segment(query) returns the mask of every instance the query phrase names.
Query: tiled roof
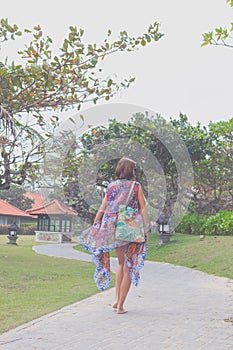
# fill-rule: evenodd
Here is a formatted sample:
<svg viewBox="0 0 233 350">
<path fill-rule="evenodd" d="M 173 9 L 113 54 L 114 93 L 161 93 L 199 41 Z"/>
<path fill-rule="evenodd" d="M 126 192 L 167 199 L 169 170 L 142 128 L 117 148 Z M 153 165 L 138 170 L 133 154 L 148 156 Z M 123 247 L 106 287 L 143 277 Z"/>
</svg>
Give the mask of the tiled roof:
<svg viewBox="0 0 233 350">
<path fill-rule="evenodd" d="M 29 192 L 27 192 L 23 195 L 26 197 L 34 201 L 35 202 L 31 204 L 31 208 L 25 211 L 27 212 L 32 209 L 38 208 L 43 206 L 47 203 L 49 202 L 41 195 L 41 194 Z"/>
<path fill-rule="evenodd" d="M 1 199 L 0 200 L 0 215 L 16 216 L 27 217 L 31 217 L 27 213 L 17 208 L 5 201 Z"/>
<path fill-rule="evenodd" d="M 59 200 L 53 200 L 53 201 L 42 206 L 34 209 L 29 209 L 27 212 L 31 215 L 36 215 L 42 214 L 52 215 L 50 214 L 57 215 L 63 215 L 76 216 L 77 214 L 76 212 L 58 201 Z"/>
</svg>

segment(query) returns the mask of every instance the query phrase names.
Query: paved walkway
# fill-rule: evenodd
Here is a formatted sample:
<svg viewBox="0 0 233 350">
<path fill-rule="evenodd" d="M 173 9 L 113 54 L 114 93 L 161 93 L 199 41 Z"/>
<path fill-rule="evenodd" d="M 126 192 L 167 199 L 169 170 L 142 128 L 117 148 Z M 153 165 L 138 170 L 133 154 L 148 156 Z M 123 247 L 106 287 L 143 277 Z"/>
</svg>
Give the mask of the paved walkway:
<svg viewBox="0 0 233 350">
<path fill-rule="evenodd" d="M 233 317 L 233 280 L 221 278 L 194 270 L 169 264 L 151 262 L 147 261 L 141 273 L 142 277 L 139 287 L 132 286 L 125 307 L 130 311 L 123 315 L 118 315 L 110 308 L 114 298 L 114 289 L 109 289 L 94 296 L 37 319 L 10 331 L 0 336 L 0 350 L 101 350 L 108 349 L 115 350 L 148 349 L 159 350 L 233 350 L 233 323 L 224 321 Z M 89 261 L 91 256 L 72 249 L 72 244 L 49 244 L 33 247 L 37 253 L 66 258 Z M 115 259 L 113 265 L 113 270 L 117 269 Z"/>
</svg>

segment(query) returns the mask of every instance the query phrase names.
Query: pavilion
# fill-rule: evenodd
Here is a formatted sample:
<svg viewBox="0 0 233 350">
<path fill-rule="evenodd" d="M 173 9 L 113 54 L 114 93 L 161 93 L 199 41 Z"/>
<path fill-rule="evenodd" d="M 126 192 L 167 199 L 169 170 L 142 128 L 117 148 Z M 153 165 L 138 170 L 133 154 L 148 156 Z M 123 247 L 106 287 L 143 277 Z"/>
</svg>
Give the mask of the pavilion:
<svg viewBox="0 0 233 350">
<path fill-rule="evenodd" d="M 37 215 L 37 230 L 35 231 L 36 235 L 36 241 L 57 242 L 72 242 L 74 219 L 78 214 L 73 210 L 61 203 L 57 199 L 52 201 L 40 207 L 32 209 L 27 210 L 27 213 L 34 216 Z"/>
</svg>

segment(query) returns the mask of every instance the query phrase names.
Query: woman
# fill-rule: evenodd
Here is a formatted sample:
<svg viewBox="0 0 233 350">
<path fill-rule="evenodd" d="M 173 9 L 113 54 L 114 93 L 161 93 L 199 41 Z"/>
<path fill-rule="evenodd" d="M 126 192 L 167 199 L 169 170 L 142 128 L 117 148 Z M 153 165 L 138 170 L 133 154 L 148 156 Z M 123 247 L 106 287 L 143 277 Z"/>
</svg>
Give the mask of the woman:
<svg viewBox="0 0 233 350">
<path fill-rule="evenodd" d="M 138 285 L 140 277 L 139 272 L 140 268 L 144 265 L 146 254 L 148 238 L 148 219 L 145 200 L 141 186 L 139 182 L 134 181 L 135 177 L 136 164 L 133 160 L 126 158 L 121 158 L 118 163 L 115 171 L 117 180 L 109 184 L 104 198 L 95 218 L 93 225 L 82 233 L 79 239 L 83 246 L 92 253 L 93 259 L 96 265 L 96 270 L 94 279 L 99 289 L 102 290 L 108 287 L 110 282 L 110 259 L 109 252 L 115 248 L 118 261 L 118 268 L 116 274 L 115 284 L 116 292 L 116 298 L 113 307 L 119 315 L 127 312 L 123 307 L 132 281 L 134 285 Z M 115 235 L 119 206 L 126 203 L 132 185 L 133 187 L 128 203 L 129 206 L 139 211 L 142 216 L 145 238 L 145 242 L 141 243 L 129 242 L 131 243 L 115 241 Z"/>
</svg>

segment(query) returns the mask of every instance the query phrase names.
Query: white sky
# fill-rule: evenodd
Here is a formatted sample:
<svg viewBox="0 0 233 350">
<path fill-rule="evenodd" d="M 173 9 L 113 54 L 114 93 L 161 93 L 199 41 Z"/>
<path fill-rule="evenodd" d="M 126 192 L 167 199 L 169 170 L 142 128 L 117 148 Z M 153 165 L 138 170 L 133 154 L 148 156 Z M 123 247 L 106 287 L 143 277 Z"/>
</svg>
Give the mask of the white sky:
<svg viewBox="0 0 233 350">
<path fill-rule="evenodd" d="M 45 33 L 52 37 L 57 45 L 60 45 L 67 33 L 70 25 L 85 29 L 84 41 L 100 43 L 104 40 L 108 29 L 112 30 L 115 35 L 124 29 L 132 36 L 140 35 L 146 30 L 150 23 L 157 21 L 161 24 L 161 31 L 166 35 L 157 43 L 153 43 L 133 53 L 121 54 L 107 58 L 103 66 L 106 74 L 116 74 L 118 78 L 136 77 L 136 81 L 129 90 L 124 90 L 112 99 L 110 103 L 126 103 L 139 105 L 154 111 L 167 118 L 177 118 L 180 112 L 187 114 L 191 123 L 199 121 L 204 125 L 211 121 L 227 120 L 233 116 L 232 97 L 232 90 L 233 72 L 232 68 L 233 50 L 220 47 L 201 47 L 203 33 L 211 30 L 220 25 L 227 26 L 233 21 L 232 10 L 225 0 L 145 0 L 141 2 L 129 0 L 108 1 L 104 0 L 94 1 L 66 0 L 62 4 L 57 1 L 41 0 L 36 2 L 26 0 L 8 1 L 1 2 L 1 18 L 8 18 L 10 23 L 16 23 L 23 28 L 40 24 Z"/>
</svg>

